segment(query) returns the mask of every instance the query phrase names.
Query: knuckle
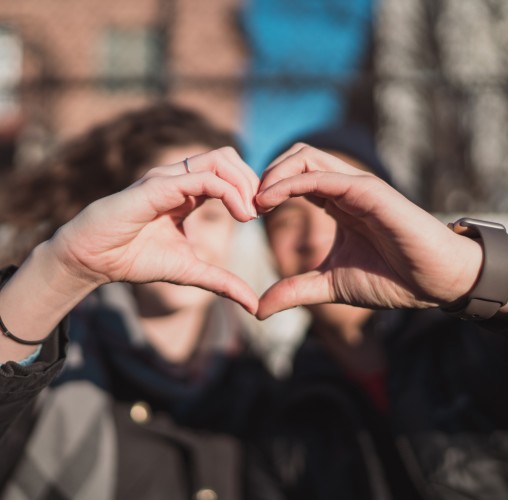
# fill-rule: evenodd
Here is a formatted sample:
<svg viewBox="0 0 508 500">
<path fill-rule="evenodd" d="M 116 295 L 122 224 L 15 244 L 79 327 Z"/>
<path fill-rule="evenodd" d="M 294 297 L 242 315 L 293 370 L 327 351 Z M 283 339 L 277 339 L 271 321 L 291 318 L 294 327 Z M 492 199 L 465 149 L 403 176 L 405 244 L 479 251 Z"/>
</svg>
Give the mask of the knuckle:
<svg viewBox="0 0 508 500">
<path fill-rule="evenodd" d="M 365 172 L 365 173 L 361 175 L 362 179 L 362 183 L 368 188 L 376 188 L 380 186 L 384 181 L 372 173 L 368 172 Z"/>
<path fill-rule="evenodd" d="M 232 146 L 224 146 L 216 150 L 217 156 L 219 158 L 226 158 L 230 157 L 237 152 L 235 150 Z"/>
<path fill-rule="evenodd" d="M 313 148 L 307 144 L 303 142 L 297 142 L 294 147 L 296 148 L 301 152 L 305 154 L 310 152 Z"/>
<path fill-rule="evenodd" d="M 220 149 L 226 154 L 236 154 L 236 151 L 234 147 L 227 145 L 229 146 L 224 146 Z"/>
<path fill-rule="evenodd" d="M 304 174 L 314 181 L 319 183 L 329 178 L 329 173 L 324 171 L 318 170 L 313 170 Z"/>
<path fill-rule="evenodd" d="M 158 175 L 158 167 L 154 167 L 149 170 L 142 176 L 140 180 L 146 180 Z"/>
<path fill-rule="evenodd" d="M 216 175 L 212 172 L 210 171 L 206 171 L 201 174 L 203 178 L 206 182 L 210 182 L 213 180 L 217 179 Z"/>
<path fill-rule="evenodd" d="M 215 190 L 220 188 L 223 189 L 222 186 L 221 179 L 212 172 L 207 171 L 200 174 L 200 178 L 203 189 L 210 189 Z"/>
<path fill-rule="evenodd" d="M 155 186 L 159 183 L 159 179 L 154 175 L 149 175 L 148 174 L 143 177 L 143 180 L 142 184 L 144 184 L 146 188 L 151 188 Z"/>
<path fill-rule="evenodd" d="M 161 177 L 166 176 L 177 175 L 178 172 L 172 170 L 173 165 L 159 165 L 149 169 L 140 179 L 149 179 L 155 177 Z"/>
<path fill-rule="evenodd" d="M 143 183 L 147 189 L 159 191 L 159 190 L 164 189 L 166 190 L 171 187 L 171 184 L 164 183 L 160 176 L 152 175 L 154 176 L 148 177 L 147 177 Z"/>
</svg>

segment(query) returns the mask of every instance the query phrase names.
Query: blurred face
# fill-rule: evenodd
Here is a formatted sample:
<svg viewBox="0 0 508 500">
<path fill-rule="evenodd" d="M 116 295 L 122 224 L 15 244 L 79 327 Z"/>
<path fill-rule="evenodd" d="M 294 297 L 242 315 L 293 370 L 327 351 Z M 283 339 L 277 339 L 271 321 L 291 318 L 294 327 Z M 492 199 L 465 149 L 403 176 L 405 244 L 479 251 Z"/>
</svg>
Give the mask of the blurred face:
<svg viewBox="0 0 508 500">
<path fill-rule="evenodd" d="M 334 241 L 336 226 L 336 221 L 322 209 L 303 198 L 293 198 L 281 205 L 266 217 L 266 229 L 269 242 L 276 260 L 279 272 L 282 277 L 287 277 L 314 269 L 323 261 L 329 252 Z"/>
<path fill-rule="evenodd" d="M 265 217 L 265 226 L 269 242 L 281 277 L 288 277 L 312 270 L 319 266 L 327 256 L 333 244 L 337 225 L 336 221 L 321 208 L 303 198 L 291 198 Z M 363 318 L 367 314 L 366 310 L 345 305 L 333 304 L 320 304 L 307 307 L 314 318 L 330 325 L 341 323 L 346 319 L 355 320 L 359 317 Z M 339 155 L 335 152 L 327 150 L 327 152 L 363 170 L 369 171 L 364 165 L 344 155 Z"/>
<path fill-rule="evenodd" d="M 334 241 L 336 226 L 335 220 L 322 209 L 303 198 L 292 198 L 266 216 L 266 229 L 269 242 L 276 260 L 279 272 L 282 277 L 287 277 L 314 269 L 321 264 L 328 254 Z M 364 171 L 370 171 L 367 167 L 355 159 L 332 150 L 325 149 L 324 151 Z"/>
<path fill-rule="evenodd" d="M 229 250 L 232 244 L 236 223 L 220 200 L 207 200 L 204 204 L 192 212 L 183 223 L 185 234 L 196 256 L 200 259 L 214 265 L 225 267 L 229 259 Z M 194 287 L 173 285 L 165 283 L 152 283 L 141 286 L 146 297 L 168 312 L 173 312 L 184 308 L 206 306 L 214 297 L 213 293 Z M 165 152 L 158 158 L 157 165 L 169 165 L 181 161 L 185 158 L 206 152 L 210 149 L 204 146 L 196 145 L 195 146 L 174 148 Z"/>
</svg>

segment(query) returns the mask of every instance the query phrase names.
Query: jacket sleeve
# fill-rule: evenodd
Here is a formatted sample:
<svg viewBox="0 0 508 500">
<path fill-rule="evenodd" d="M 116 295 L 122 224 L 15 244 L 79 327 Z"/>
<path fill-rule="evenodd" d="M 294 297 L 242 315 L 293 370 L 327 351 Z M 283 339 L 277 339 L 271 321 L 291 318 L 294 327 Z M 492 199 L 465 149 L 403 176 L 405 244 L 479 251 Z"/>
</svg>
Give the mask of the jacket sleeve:
<svg viewBox="0 0 508 500">
<path fill-rule="evenodd" d="M 6 362 L 0 368 L 0 440 L 10 426 L 23 411 L 27 407 L 32 404 L 37 395 L 42 391 L 61 370 L 65 357 L 65 351 L 68 340 L 68 319 L 66 318 L 58 325 L 50 339 L 43 346 L 37 360 L 28 366 L 22 366 L 13 361 Z M 16 269 L 11 267 L 0 271 L 0 286 L 8 280 L 14 273 Z"/>
<path fill-rule="evenodd" d="M 508 336 L 508 318 L 504 317 L 498 317 L 494 316 L 494 317 L 487 320 L 477 321 L 473 321 L 477 326 L 483 329 L 491 332 L 503 334 Z"/>
</svg>

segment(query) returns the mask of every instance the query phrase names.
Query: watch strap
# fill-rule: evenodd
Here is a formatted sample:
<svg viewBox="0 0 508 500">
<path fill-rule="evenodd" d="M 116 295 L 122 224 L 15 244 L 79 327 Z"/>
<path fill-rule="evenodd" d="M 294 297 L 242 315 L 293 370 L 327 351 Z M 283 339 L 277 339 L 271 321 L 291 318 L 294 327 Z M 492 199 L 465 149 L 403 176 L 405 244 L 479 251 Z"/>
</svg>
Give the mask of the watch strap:
<svg viewBox="0 0 508 500">
<path fill-rule="evenodd" d="M 480 239 L 483 247 L 483 259 L 482 268 L 475 284 L 468 294 L 457 301 L 442 309 L 447 313 L 462 319 L 477 320 L 488 319 L 495 315 L 500 308 L 508 302 L 508 235 L 504 226 L 500 224 L 476 219 L 463 218 L 449 226 L 458 234 L 473 238 Z"/>
</svg>

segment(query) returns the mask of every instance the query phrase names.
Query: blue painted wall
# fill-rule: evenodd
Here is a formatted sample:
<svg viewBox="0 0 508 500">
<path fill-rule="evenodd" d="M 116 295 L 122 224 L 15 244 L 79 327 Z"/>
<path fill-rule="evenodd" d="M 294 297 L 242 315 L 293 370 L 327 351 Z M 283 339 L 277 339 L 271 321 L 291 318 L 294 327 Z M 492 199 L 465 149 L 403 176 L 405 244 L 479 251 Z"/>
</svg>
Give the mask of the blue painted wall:
<svg viewBox="0 0 508 500">
<path fill-rule="evenodd" d="M 371 29 L 375 0 L 246 0 L 242 19 L 251 53 L 250 75 L 260 81 L 274 81 L 281 76 L 288 77 L 301 75 L 307 80 L 323 81 L 323 77 L 335 80 L 348 80 L 361 64 L 366 51 Z M 340 120 L 344 111 L 343 96 L 332 86 L 310 85 L 295 87 L 280 87 L 267 84 L 253 86 L 245 93 L 244 125 L 243 140 L 246 159 L 259 173 L 278 150 L 295 136 L 332 121 Z"/>
</svg>

